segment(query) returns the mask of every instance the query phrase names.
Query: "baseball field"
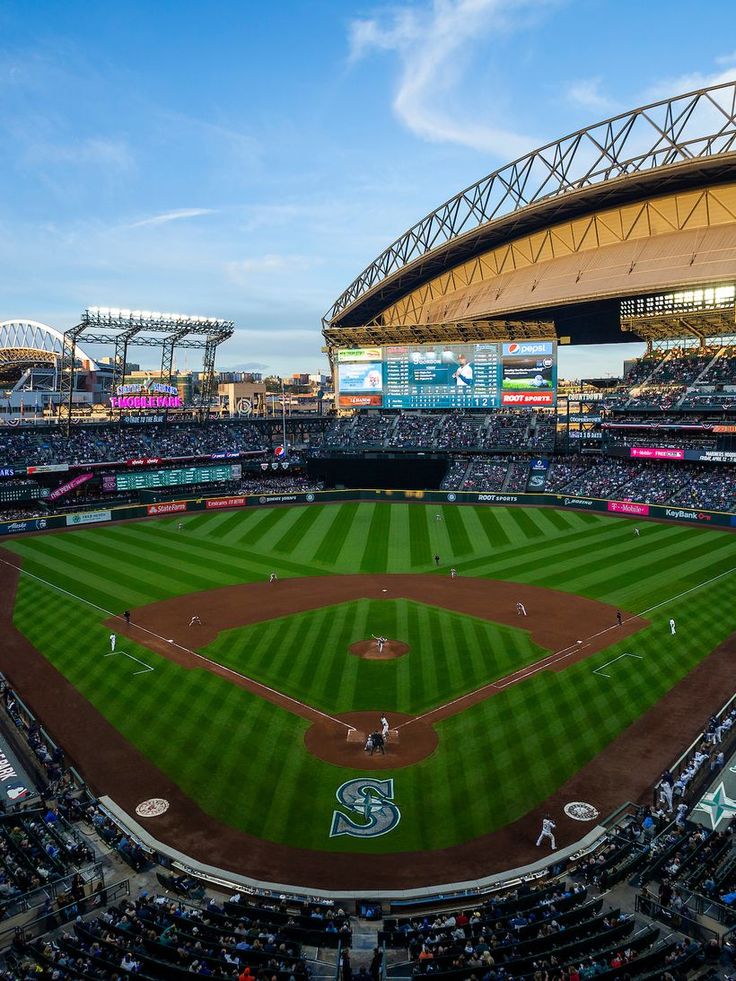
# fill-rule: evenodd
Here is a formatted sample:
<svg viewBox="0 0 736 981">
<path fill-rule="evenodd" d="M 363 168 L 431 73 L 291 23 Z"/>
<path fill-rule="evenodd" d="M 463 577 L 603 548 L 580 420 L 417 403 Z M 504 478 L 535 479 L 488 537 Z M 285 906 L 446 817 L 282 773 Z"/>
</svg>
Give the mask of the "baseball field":
<svg viewBox="0 0 736 981">
<path fill-rule="evenodd" d="M 282 883 L 306 878 L 310 860 L 324 883 L 356 870 L 379 883 L 404 868 L 420 869 L 411 881 L 449 881 L 444 867 L 464 867 L 501 849 L 496 868 L 532 855 L 539 814 L 553 808 L 563 844 L 589 829 L 565 820 L 558 807 L 569 792 L 602 812 L 643 788 L 730 693 L 730 635 L 736 631 L 736 540 L 731 533 L 664 523 L 642 523 L 637 538 L 631 519 L 547 509 L 423 505 L 419 503 L 350 503 L 210 512 L 31 536 L 6 542 L 2 556 L 3 583 L 14 625 L 5 670 L 97 790 L 131 810 L 147 796 L 166 797 L 172 806 L 150 832 L 241 871 L 266 872 Z M 385 757 L 367 755 L 363 742 L 384 712 L 391 728 Z M 402 656 L 379 659 L 350 652 L 354 644 L 371 653 L 377 636 L 404 644 Z M 339 787 L 369 777 L 385 784 L 337 801 Z M 340 811 L 358 832 L 330 834 Z M 57 670 L 70 685 L 54 696 Z M 116 653 L 110 654 L 110 631 L 117 633 Z"/>
</svg>

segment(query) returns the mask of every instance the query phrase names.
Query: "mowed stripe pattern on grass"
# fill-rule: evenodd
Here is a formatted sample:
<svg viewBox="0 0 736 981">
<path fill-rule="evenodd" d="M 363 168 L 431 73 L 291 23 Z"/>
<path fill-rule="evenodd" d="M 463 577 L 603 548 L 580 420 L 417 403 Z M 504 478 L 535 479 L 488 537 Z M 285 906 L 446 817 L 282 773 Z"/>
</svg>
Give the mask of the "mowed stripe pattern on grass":
<svg viewBox="0 0 736 981">
<path fill-rule="evenodd" d="M 107 646 L 106 615 L 28 578 L 22 578 L 15 616 L 17 626 L 125 736 L 160 766 L 209 813 L 255 835 L 306 848 L 376 852 L 444 847 L 495 829 L 539 803 L 665 693 L 736 627 L 733 578 L 728 576 L 684 596 L 678 595 L 736 566 L 736 541 L 730 534 L 672 525 L 642 524 L 641 538 L 635 538 L 630 520 L 563 511 L 480 508 L 381 502 L 190 515 L 179 532 L 175 518 L 31 537 L 8 542 L 29 571 L 112 612 L 177 595 L 234 583 L 263 580 L 273 568 L 281 577 L 360 572 L 434 571 L 433 554 L 440 554 L 439 576 L 455 565 L 461 574 L 528 582 L 586 595 L 638 612 L 672 599 L 652 614 L 652 627 L 636 636 L 636 651 L 644 660 L 621 659 L 610 681 L 592 673 L 592 668 L 632 647 L 624 641 L 559 674 L 542 673 L 439 725 L 440 747 L 430 759 L 394 774 L 403 819 L 394 833 L 374 842 L 327 838 L 336 786 L 361 771 L 344 770 L 316 760 L 303 749 L 304 722 L 209 673 L 186 672 L 142 647 L 125 642 L 129 652 L 156 667 L 153 673 L 132 677 L 137 666 L 123 658 L 102 658 Z M 255 672 L 273 657 L 283 666 L 284 689 L 307 690 L 342 712 L 361 707 L 370 692 L 350 662 L 326 656 L 357 630 L 385 622 L 387 635 L 403 629 L 435 645 L 419 677 L 401 677 L 400 662 L 379 662 L 372 697 L 395 698 L 394 705 L 423 705 L 486 666 L 477 656 L 489 640 L 470 617 L 448 629 L 441 613 L 413 604 L 373 609 L 368 605 L 345 611 L 334 608 L 264 625 L 247 639 L 234 635 L 217 656 L 240 659 Z M 677 619 L 680 633 L 670 639 L 665 625 L 670 614 Z M 508 657 L 525 657 L 515 631 Z M 466 663 L 452 651 L 475 651 Z M 391 711 L 391 704 L 365 706 Z"/>
</svg>

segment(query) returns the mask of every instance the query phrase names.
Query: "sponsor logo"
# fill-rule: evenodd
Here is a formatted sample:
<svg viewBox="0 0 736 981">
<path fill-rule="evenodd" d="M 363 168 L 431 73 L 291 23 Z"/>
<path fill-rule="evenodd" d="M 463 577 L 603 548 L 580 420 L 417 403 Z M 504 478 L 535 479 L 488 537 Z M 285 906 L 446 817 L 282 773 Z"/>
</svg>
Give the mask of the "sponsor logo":
<svg viewBox="0 0 736 981">
<path fill-rule="evenodd" d="M 501 399 L 502 404 L 507 405 L 553 405 L 555 397 L 553 392 L 502 392 Z"/>
<path fill-rule="evenodd" d="M 206 502 L 206 509 L 219 509 L 235 507 L 242 507 L 247 505 L 246 497 L 235 497 L 212 499 L 208 499 Z"/>
<path fill-rule="evenodd" d="M 99 522 L 110 521 L 112 516 L 110 510 L 98 510 L 100 511 L 83 512 L 75 514 L 70 514 L 66 515 L 66 522 L 67 526 L 72 526 L 89 524 Z"/>
<path fill-rule="evenodd" d="M 13 522 L 4 526 L 4 531 L 9 534 L 35 530 L 44 530 L 47 526 L 47 519 L 35 519 L 28 521 Z"/>
<path fill-rule="evenodd" d="M 502 354 L 505 356 L 514 356 L 553 355 L 553 342 L 549 341 L 530 341 L 528 342 L 513 342 L 503 344 Z"/>
<path fill-rule="evenodd" d="M 691 521 L 712 521 L 712 516 L 704 512 L 697 512 L 680 509 L 665 508 L 665 516 L 671 518 L 678 520 Z M 730 520 L 733 522 L 733 518 Z"/>
<path fill-rule="evenodd" d="M 518 503 L 519 499 L 517 495 L 487 494 L 479 494 L 477 498 L 478 502 L 489 502 L 512 503 Z"/>
<path fill-rule="evenodd" d="M 176 513 L 186 511 L 187 507 L 186 502 L 166 502 L 166 503 L 147 505 L 147 511 L 148 515 L 154 515 Z"/>
<path fill-rule="evenodd" d="M 26 471 L 28 475 L 40 473 L 46 473 L 65 472 L 69 470 L 69 464 L 54 464 L 52 465 L 41 465 L 28 467 Z"/>
<path fill-rule="evenodd" d="M 129 396 L 114 396 L 110 397 L 110 406 L 114 409 L 133 409 L 170 408 L 181 408 L 183 403 L 178 395 L 174 396 L 168 395 L 160 395 L 158 396 L 137 396 L 133 397 Z"/>
<path fill-rule="evenodd" d="M 452 503 L 456 501 L 458 496 L 454 493 L 448 493 L 447 496 L 447 500 Z"/>
<path fill-rule="evenodd" d="M 588 803 L 579 801 L 573 801 L 564 806 L 564 813 L 573 820 L 587 822 L 597 819 L 599 815 L 599 811 L 592 805 Z"/>
<path fill-rule="evenodd" d="M 633 515 L 648 515 L 650 510 L 648 505 L 629 502 L 608 501 L 607 504 L 607 511 Z"/>
<path fill-rule="evenodd" d="M 339 405 L 346 407 L 359 407 L 363 406 L 380 407 L 382 404 L 382 395 L 375 395 L 371 394 L 361 395 L 349 395 L 339 394 Z"/>
<path fill-rule="evenodd" d="M 170 804 L 166 799 L 154 798 L 142 802 L 135 808 L 137 816 L 150 818 L 159 816 L 168 811 Z"/>
<path fill-rule="evenodd" d="M 42 518 L 43 519 L 37 519 L 34 523 L 36 530 L 44 530 L 47 526 L 47 520 Z"/>
<path fill-rule="evenodd" d="M 147 465 L 158 464 L 162 462 L 162 458 L 138 458 L 126 460 L 126 464 L 129 466 L 142 466 Z"/>
<path fill-rule="evenodd" d="M 316 496 L 312 493 L 308 493 L 306 496 L 306 501 L 310 503 L 314 502 Z"/>
<path fill-rule="evenodd" d="M 563 502 L 564 506 L 583 507 L 592 507 L 593 503 L 592 499 L 578 498 L 564 498 Z"/>
<path fill-rule="evenodd" d="M 93 478 L 93 473 L 89 472 L 77 476 L 68 481 L 49 493 L 48 496 L 49 500 L 56 500 L 87 481 Z"/>
<path fill-rule="evenodd" d="M 259 503 L 264 504 L 266 503 L 291 502 L 298 500 L 296 493 L 291 495 L 272 495 L 259 497 Z"/>
<path fill-rule="evenodd" d="M 382 780 L 370 778 L 356 778 L 343 783 L 336 792 L 337 802 L 349 811 L 349 815 L 337 810 L 333 811 L 329 837 L 347 836 L 365 838 L 382 836 L 394 829 L 398 825 L 401 816 L 400 811 L 394 802 L 394 779 Z"/>
<path fill-rule="evenodd" d="M 0 751 L 0 781 L 3 785 L 3 789 L 7 798 L 11 801 L 15 802 L 29 796 L 30 792 L 20 780 L 19 776 L 10 760 L 4 752 Z"/>
<path fill-rule="evenodd" d="M 253 405 L 251 400 L 246 398 L 240 398 L 236 404 L 236 412 L 238 415 L 247 416 L 251 415 L 253 411 Z"/>
<path fill-rule="evenodd" d="M 277 458 L 281 458 L 285 457 L 286 453 L 286 449 L 283 445 L 279 445 L 274 448 L 274 456 Z"/>
<path fill-rule="evenodd" d="M 685 459 L 685 451 L 680 449 L 668 448 L 642 447 L 631 447 L 629 455 L 633 458 L 662 459 Z"/>
</svg>

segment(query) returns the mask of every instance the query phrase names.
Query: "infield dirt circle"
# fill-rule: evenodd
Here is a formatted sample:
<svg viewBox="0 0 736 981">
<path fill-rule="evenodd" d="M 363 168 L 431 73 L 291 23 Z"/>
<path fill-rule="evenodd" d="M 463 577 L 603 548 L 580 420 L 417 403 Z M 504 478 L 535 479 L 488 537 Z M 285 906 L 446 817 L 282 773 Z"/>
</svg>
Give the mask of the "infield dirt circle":
<svg viewBox="0 0 736 981">
<path fill-rule="evenodd" d="M 396 640 L 387 639 L 381 648 L 375 639 L 359 641 L 350 645 L 348 649 L 351 654 L 365 659 L 374 660 L 391 660 L 402 656 L 408 653 L 411 648 L 406 643 Z"/>
</svg>

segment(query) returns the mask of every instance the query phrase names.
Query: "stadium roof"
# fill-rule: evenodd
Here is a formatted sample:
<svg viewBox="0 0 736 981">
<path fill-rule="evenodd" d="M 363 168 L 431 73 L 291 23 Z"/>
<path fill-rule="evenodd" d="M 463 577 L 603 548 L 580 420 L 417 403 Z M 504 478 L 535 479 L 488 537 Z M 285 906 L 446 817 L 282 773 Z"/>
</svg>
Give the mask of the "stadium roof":
<svg viewBox="0 0 736 981">
<path fill-rule="evenodd" d="M 733 181 L 736 162 L 736 80 L 663 100 L 605 120 L 534 151 L 496 171 L 449 199 L 388 246 L 343 292 L 322 319 L 325 335 L 333 344 L 340 329 L 380 323 L 380 312 L 429 280 L 490 249 L 514 239 L 594 211 L 634 202 L 654 193 L 660 195 Z M 542 319 L 549 316 L 549 310 L 539 312 Z"/>
</svg>

